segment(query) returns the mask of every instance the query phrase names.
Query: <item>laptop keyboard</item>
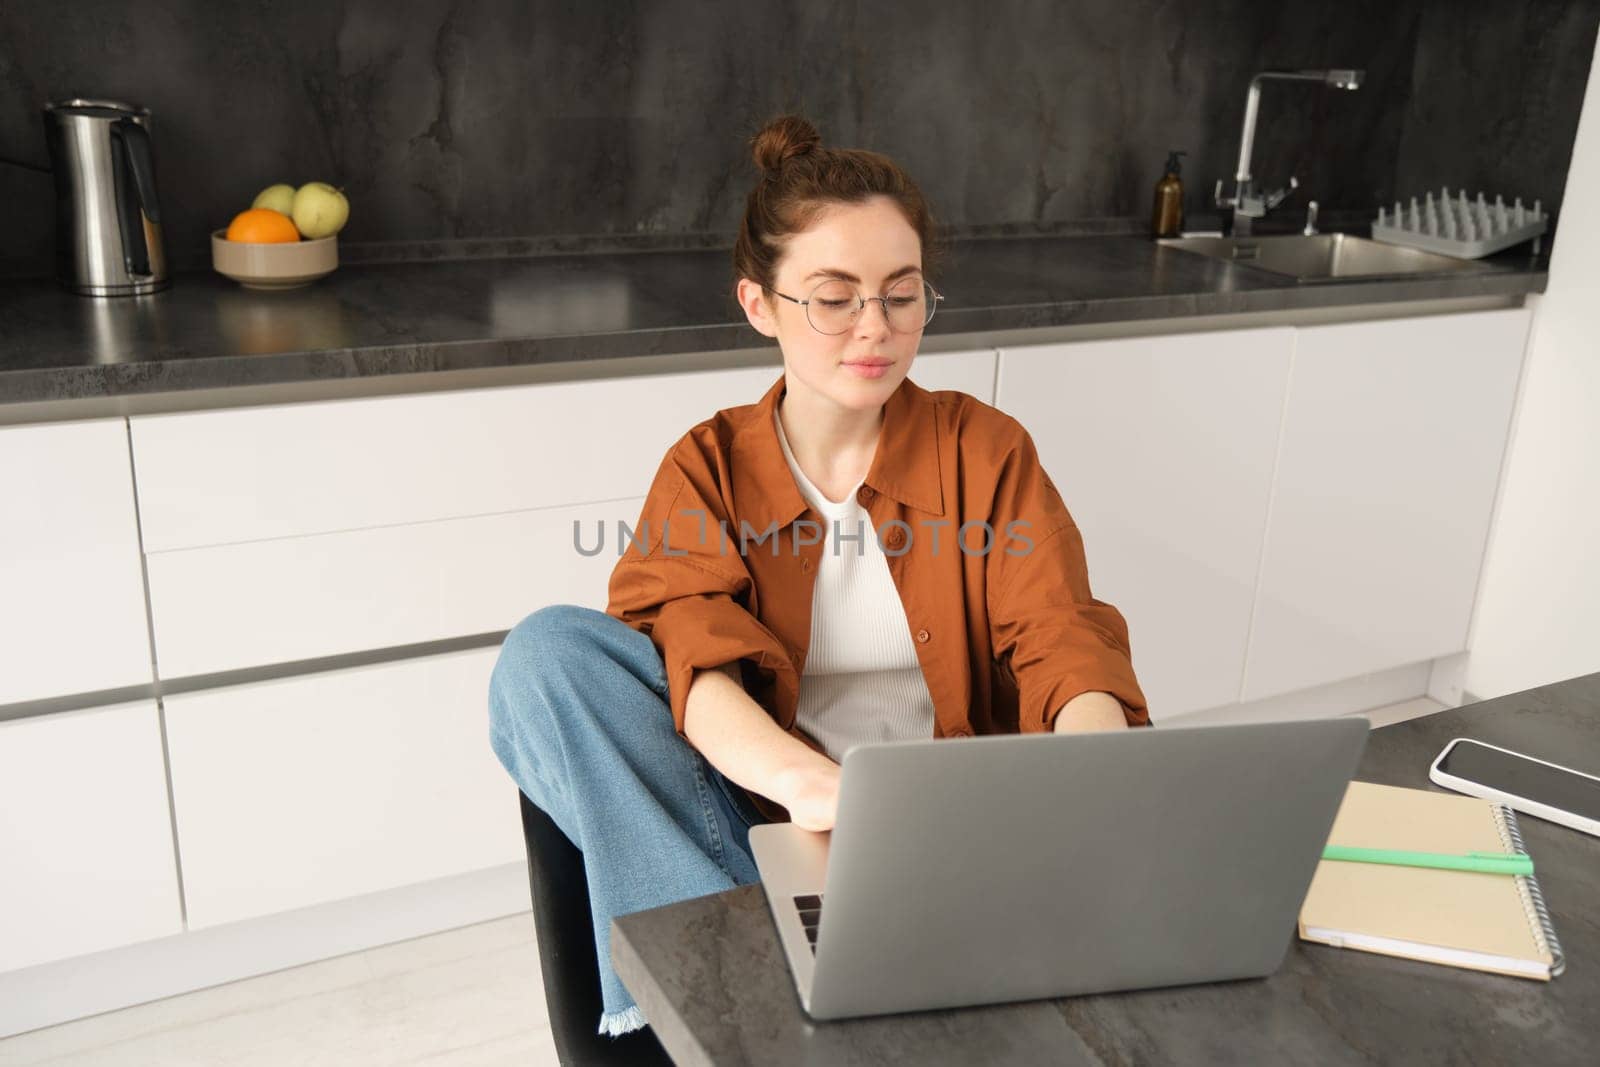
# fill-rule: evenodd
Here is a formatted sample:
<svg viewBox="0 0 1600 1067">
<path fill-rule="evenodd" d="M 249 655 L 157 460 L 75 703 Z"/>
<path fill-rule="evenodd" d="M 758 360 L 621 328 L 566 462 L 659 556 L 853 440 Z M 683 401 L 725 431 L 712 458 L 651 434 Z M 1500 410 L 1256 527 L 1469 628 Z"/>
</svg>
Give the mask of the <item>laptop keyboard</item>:
<svg viewBox="0 0 1600 1067">
<path fill-rule="evenodd" d="M 798 895 L 793 898 L 801 919 L 811 951 L 814 955 L 816 951 L 816 944 L 823 898 L 821 894 L 810 894 L 806 895 Z"/>
</svg>

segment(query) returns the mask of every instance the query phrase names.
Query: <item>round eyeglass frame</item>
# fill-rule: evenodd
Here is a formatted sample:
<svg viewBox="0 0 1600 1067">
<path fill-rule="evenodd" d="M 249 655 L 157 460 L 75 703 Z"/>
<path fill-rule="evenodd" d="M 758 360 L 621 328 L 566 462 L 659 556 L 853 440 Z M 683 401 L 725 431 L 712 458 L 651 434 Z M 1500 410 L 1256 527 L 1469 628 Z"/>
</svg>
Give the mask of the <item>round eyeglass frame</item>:
<svg viewBox="0 0 1600 1067">
<path fill-rule="evenodd" d="M 819 282 L 803 301 L 766 286 L 769 292 L 804 308 L 807 321 L 814 331 L 825 336 L 839 336 L 853 328 L 859 315 L 869 300 L 879 302 L 883 310 L 885 321 L 893 333 L 920 333 L 931 322 L 940 301 L 946 299 L 927 279 L 922 279 L 922 284 L 933 297 L 929 302 L 928 313 L 922 324 L 915 330 L 899 330 L 894 327 L 889 315 L 888 295 L 880 296 L 862 297 L 858 290 L 854 290 L 858 304 L 849 322 L 844 329 L 831 332 L 822 330 L 810 317 L 810 306 L 816 293 L 825 286 L 838 283 L 843 279 L 831 278 Z"/>
</svg>

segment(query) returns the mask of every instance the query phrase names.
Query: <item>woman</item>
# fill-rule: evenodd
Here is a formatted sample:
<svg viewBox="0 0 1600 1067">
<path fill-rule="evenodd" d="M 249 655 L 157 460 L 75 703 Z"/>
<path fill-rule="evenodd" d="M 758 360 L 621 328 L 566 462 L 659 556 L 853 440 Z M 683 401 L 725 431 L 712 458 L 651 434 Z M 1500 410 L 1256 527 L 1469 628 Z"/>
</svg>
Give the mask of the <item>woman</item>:
<svg viewBox="0 0 1600 1067">
<path fill-rule="evenodd" d="M 763 178 L 750 194 L 734 254 L 739 303 L 755 330 L 779 342 L 785 373 L 758 403 L 722 411 L 691 429 L 667 454 L 652 484 L 633 541 L 612 573 L 607 613 L 563 605 L 539 610 L 509 633 L 490 683 L 493 747 L 521 788 L 586 854 L 604 1004 L 601 1032 L 621 1035 L 646 1021 L 608 964 L 611 917 L 757 881 L 748 848 L 748 826 L 785 816 L 808 830 L 832 828 L 843 752 L 861 741 L 1120 728 L 1149 723 L 1121 613 L 1090 595 L 1081 537 L 1023 429 L 1011 418 L 963 393 L 926 393 L 906 377 L 939 298 L 923 274 L 935 234 L 919 188 L 890 160 L 873 152 L 825 149 L 811 124 L 790 115 L 771 122 L 752 142 Z"/>
</svg>

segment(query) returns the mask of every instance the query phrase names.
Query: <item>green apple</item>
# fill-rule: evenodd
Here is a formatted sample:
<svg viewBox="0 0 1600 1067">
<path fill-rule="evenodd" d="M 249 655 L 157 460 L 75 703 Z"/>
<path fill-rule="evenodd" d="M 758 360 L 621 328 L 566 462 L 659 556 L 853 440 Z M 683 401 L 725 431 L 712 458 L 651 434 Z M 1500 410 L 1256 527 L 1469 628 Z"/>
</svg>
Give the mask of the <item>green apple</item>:
<svg viewBox="0 0 1600 1067">
<path fill-rule="evenodd" d="M 286 183 L 279 183 L 271 186 L 261 191 L 255 198 L 251 205 L 252 208 L 264 208 L 273 210 L 290 216 L 295 190 L 294 186 Z"/>
<path fill-rule="evenodd" d="M 349 213 L 348 201 L 340 190 L 324 182 L 310 182 L 301 186 L 294 194 L 289 214 L 302 236 L 311 240 L 329 237 L 338 233 L 347 222 Z"/>
</svg>

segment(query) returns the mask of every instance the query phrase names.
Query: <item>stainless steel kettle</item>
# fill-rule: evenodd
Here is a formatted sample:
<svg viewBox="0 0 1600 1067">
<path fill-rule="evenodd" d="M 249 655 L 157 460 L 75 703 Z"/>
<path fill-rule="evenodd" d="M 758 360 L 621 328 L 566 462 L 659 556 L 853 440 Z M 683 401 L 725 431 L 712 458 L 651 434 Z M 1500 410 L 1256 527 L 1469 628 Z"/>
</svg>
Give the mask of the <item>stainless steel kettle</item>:
<svg viewBox="0 0 1600 1067">
<path fill-rule="evenodd" d="M 149 131 L 150 110 L 118 102 L 77 98 L 44 106 L 43 118 L 56 186 L 56 251 L 58 280 L 71 291 L 96 296 L 136 295 L 158 291 L 170 283 L 164 250 Z"/>
</svg>

